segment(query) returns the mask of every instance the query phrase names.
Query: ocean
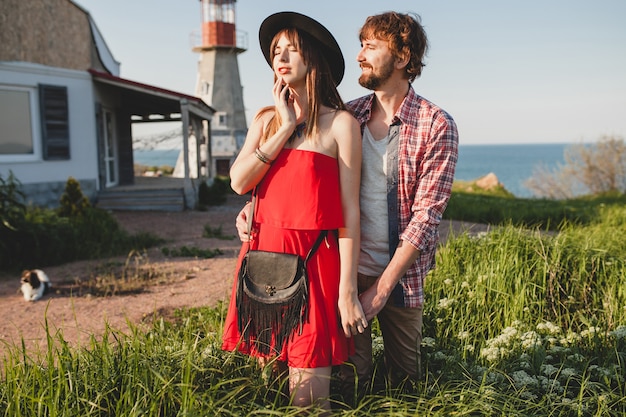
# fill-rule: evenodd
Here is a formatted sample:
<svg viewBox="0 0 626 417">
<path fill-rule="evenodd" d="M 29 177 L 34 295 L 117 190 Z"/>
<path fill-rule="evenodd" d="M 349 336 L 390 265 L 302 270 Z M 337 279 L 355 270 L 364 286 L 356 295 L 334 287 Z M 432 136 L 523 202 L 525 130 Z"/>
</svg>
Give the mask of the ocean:
<svg viewBox="0 0 626 417">
<path fill-rule="evenodd" d="M 519 197 L 525 198 L 532 197 L 531 191 L 524 187 L 524 182 L 533 175 L 533 170 L 541 164 L 551 169 L 564 162 L 564 151 L 568 144 L 516 144 L 514 145 L 460 145 L 455 179 L 469 181 L 477 179 L 489 173 L 493 172 L 508 191 Z M 179 153 L 179 149 L 170 149 L 166 150 L 134 150 L 134 158 L 137 163 L 152 166 L 175 165 Z"/>
<path fill-rule="evenodd" d="M 459 156 L 455 176 L 456 180 L 474 180 L 487 174 L 493 172 L 508 191 L 518 197 L 525 198 L 532 197 L 532 193 L 524 186 L 524 182 L 532 176 L 535 168 L 542 165 L 552 170 L 564 162 L 564 151 L 570 144 L 516 144 L 514 145 L 459 145 Z"/>
</svg>

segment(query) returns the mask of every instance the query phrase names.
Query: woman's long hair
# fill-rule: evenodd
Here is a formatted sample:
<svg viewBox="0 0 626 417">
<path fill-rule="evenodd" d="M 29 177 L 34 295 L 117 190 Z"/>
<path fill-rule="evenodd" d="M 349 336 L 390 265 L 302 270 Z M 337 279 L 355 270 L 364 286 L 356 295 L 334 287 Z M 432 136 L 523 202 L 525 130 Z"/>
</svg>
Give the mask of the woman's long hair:
<svg viewBox="0 0 626 417">
<path fill-rule="evenodd" d="M 314 136 L 318 131 L 318 119 L 319 109 L 322 105 L 338 110 L 342 110 L 346 108 L 333 79 L 329 64 L 325 57 L 319 51 L 323 49 L 315 45 L 316 41 L 306 33 L 294 28 L 286 28 L 274 35 L 270 48 L 271 60 L 273 69 L 275 47 L 281 35 L 285 35 L 292 45 L 298 45 L 298 50 L 307 66 L 305 82 L 307 92 L 308 108 L 308 113 L 306 121 L 305 137 L 309 138 Z M 278 129 L 281 122 L 279 114 L 275 112 L 268 124 L 261 138 L 261 143 L 267 141 Z M 274 110 L 274 106 L 268 106 L 260 111 L 257 118 L 268 111 Z M 278 78 L 274 75 L 274 82 Z"/>
</svg>

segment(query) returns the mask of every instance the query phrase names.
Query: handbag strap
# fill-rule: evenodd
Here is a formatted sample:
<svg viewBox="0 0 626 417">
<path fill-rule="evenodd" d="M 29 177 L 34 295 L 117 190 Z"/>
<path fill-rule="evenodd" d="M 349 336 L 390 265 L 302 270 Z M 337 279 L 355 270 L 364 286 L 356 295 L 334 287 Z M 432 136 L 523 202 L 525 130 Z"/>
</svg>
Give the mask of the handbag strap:
<svg viewBox="0 0 626 417">
<path fill-rule="evenodd" d="M 252 192 L 251 201 L 251 207 L 250 211 L 248 215 L 247 230 L 247 234 L 250 239 L 251 234 L 253 219 L 256 202 L 256 187 L 255 187 Z"/>
<path fill-rule="evenodd" d="M 322 230 L 319 235 L 314 244 L 308 253 L 304 261 L 305 265 L 311 257 L 318 249 L 321 243 L 327 235 L 328 231 L 326 230 Z M 255 209 L 256 201 L 256 187 L 252 190 L 251 204 L 251 208 L 248 217 L 248 223 L 247 228 L 248 236 L 250 236 L 252 228 L 253 218 Z M 248 251 L 251 249 L 248 245 Z"/>
<path fill-rule="evenodd" d="M 313 246 L 308 253 L 304 261 L 305 265 L 311 257 L 319 247 L 324 238 L 327 236 L 327 230 L 322 230 L 320 233 Z"/>
</svg>

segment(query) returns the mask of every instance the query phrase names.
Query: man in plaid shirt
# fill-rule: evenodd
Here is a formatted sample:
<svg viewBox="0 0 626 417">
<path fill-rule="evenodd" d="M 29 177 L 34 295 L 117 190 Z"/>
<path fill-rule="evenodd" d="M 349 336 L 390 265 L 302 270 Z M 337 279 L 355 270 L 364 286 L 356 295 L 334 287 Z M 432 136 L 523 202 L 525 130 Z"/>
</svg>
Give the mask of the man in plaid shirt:
<svg viewBox="0 0 626 417">
<path fill-rule="evenodd" d="M 360 123 L 363 136 L 363 156 L 361 194 L 361 247 L 358 278 L 361 304 L 368 320 L 378 317 L 385 345 L 385 363 L 391 381 L 396 387 L 408 379 L 415 380 L 420 376 L 420 351 L 424 295 L 423 288 L 425 276 L 434 267 L 439 225 L 450 196 L 458 154 L 458 134 L 454 121 L 445 111 L 416 94 L 411 84 L 421 73 L 428 44 L 426 35 L 417 16 L 388 12 L 367 19 L 359 34 L 362 48 L 357 57 L 362 73 L 358 83 L 374 92 L 347 104 Z M 359 392 L 363 393 L 371 381 L 372 369 L 372 348 L 370 326 L 362 333 L 354 334 L 356 353 L 350 359 L 351 364 L 342 366 L 341 375 L 344 387 L 354 387 L 354 371 L 358 377 Z"/>
</svg>

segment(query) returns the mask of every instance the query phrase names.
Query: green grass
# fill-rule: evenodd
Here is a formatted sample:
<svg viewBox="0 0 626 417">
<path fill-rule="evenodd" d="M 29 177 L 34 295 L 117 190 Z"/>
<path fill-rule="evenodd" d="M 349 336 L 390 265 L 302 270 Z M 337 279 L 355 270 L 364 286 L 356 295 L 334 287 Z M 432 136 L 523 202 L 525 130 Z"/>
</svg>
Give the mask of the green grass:
<svg viewBox="0 0 626 417">
<path fill-rule="evenodd" d="M 380 386 L 349 407 L 339 396 L 332 396 L 336 416 L 623 416 L 626 412 L 626 241 L 626 206 L 592 201 L 575 209 L 589 213 L 584 221 L 563 220 L 556 232 L 542 232 L 547 221 L 529 229 L 510 219 L 478 238 L 465 235 L 451 237 L 437 254 L 437 266 L 427 278 L 423 346 L 424 379 L 400 392 Z M 87 347 L 70 347 L 60 331 L 48 330 L 47 348 L 39 352 L 28 351 L 24 346 L 7 346 L 0 379 L 0 416 L 280 416 L 302 415 L 275 387 L 267 387 L 255 361 L 243 355 L 220 350 L 225 304 L 216 307 L 179 311 L 175 319 L 168 321 L 156 317 L 148 332 L 132 326 L 126 334 L 109 327 L 100 341 L 93 338 Z M 375 326 L 374 351 L 380 362 L 381 351 L 380 337 Z M 537 212 L 553 213 L 556 206 L 547 205 Z M 303 415 L 314 415 L 320 411 L 311 406 Z"/>
<path fill-rule="evenodd" d="M 536 227 L 546 230 L 558 230 L 564 223 L 587 224 L 597 219 L 602 208 L 608 206 L 618 206 L 626 204 L 626 195 L 615 195 L 609 194 L 597 197 L 584 197 L 568 200 L 524 199 L 514 198 L 503 193 L 482 193 L 454 191 L 444 214 L 444 218 L 471 222 L 491 224 L 510 224 L 527 227 Z"/>
</svg>

